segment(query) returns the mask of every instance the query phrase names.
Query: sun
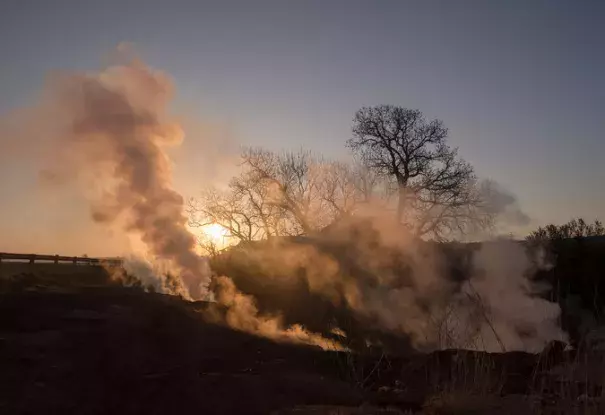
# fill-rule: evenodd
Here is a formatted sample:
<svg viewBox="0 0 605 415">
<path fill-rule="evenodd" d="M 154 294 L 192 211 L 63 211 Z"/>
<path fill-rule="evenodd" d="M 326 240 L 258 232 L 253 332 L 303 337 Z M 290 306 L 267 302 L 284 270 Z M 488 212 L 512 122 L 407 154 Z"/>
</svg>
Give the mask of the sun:
<svg viewBox="0 0 605 415">
<path fill-rule="evenodd" d="M 228 230 L 224 227 L 216 223 L 215 223 L 204 226 L 201 231 L 203 232 L 206 238 L 216 245 L 221 245 L 224 243 L 224 239 L 228 236 Z"/>
</svg>

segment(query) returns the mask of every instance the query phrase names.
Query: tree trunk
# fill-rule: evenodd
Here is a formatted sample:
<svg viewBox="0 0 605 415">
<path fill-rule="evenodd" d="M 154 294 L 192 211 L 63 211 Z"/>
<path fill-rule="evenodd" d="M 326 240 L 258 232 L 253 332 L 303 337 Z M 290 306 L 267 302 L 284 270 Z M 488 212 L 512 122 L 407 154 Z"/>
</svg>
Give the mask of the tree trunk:
<svg viewBox="0 0 605 415">
<path fill-rule="evenodd" d="M 403 185 L 399 184 L 398 189 L 398 198 L 397 215 L 396 220 L 397 218 L 398 223 L 402 223 L 404 213 L 406 206 L 406 200 L 407 194 L 406 189 Z"/>
</svg>

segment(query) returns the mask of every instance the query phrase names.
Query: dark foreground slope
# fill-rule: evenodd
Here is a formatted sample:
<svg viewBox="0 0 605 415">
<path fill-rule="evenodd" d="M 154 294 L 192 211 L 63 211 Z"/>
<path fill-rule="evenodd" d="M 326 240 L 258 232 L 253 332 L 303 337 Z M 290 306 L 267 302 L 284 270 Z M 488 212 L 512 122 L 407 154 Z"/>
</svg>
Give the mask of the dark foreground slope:
<svg viewBox="0 0 605 415">
<path fill-rule="evenodd" d="M 275 344 L 270 341 L 203 322 L 198 314 L 184 306 L 180 300 L 159 295 L 148 295 L 132 290 L 106 287 L 82 290 L 76 293 L 51 293 L 27 292 L 4 294 L 0 302 L 0 413 L 76 414 L 134 413 L 157 414 L 186 413 L 268 413 L 276 409 L 303 404 L 328 404 L 359 405 L 363 399 L 352 385 L 321 373 L 321 352 L 314 349 Z"/>
<path fill-rule="evenodd" d="M 204 321 L 204 310 L 213 305 L 186 302 L 177 298 L 109 284 L 65 287 L 34 283 L 35 277 L 29 283 L 8 287 L 0 295 L 0 414 L 266 414 L 302 406 L 317 405 L 355 408 L 364 405 L 418 411 L 435 396 L 454 390 L 470 390 L 483 396 L 528 395 L 534 386 L 539 367 L 545 357 L 521 353 L 493 354 L 446 351 L 427 355 L 387 356 L 369 353 L 358 355 L 323 351 L 316 348 L 280 344 Z M 374 409 L 363 413 L 382 413 Z"/>
</svg>

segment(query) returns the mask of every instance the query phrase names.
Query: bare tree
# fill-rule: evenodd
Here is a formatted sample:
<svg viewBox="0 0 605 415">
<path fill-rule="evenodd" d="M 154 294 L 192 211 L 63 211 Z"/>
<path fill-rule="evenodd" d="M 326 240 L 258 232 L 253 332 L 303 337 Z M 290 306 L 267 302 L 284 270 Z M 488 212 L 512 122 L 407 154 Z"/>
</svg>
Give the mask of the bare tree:
<svg viewBox="0 0 605 415">
<path fill-rule="evenodd" d="M 536 230 L 532 232 L 527 236 L 526 240 L 531 243 L 535 244 L 549 242 L 558 241 L 566 239 L 600 236 L 605 235 L 605 228 L 600 220 L 596 220 L 592 223 L 587 223 L 584 219 L 581 218 L 577 219 L 573 219 L 565 224 L 559 225 L 550 224 L 544 227 L 540 227 Z"/>
<path fill-rule="evenodd" d="M 278 209 L 289 225 L 285 232 L 292 235 L 307 234 L 320 227 L 324 213 L 320 191 L 321 160 L 316 159 L 311 153 L 304 151 L 277 154 L 266 150 L 249 148 L 244 151 L 242 157 L 242 163 L 245 168 L 246 175 L 262 188 L 266 189 L 266 204 Z"/>
<path fill-rule="evenodd" d="M 449 147 L 446 142 L 448 131 L 440 120 L 427 121 L 419 110 L 408 109 L 389 105 L 383 105 L 374 107 L 364 107 L 354 115 L 353 136 L 348 142 L 348 146 L 359 156 L 366 166 L 382 177 L 392 180 L 397 189 L 397 209 L 396 218 L 418 237 L 429 235 L 437 239 L 444 239 L 455 233 L 467 233 L 476 225 L 486 226 L 490 218 L 481 209 L 482 199 L 476 185 L 476 179 L 472 166 L 457 156 L 457 149 Z"/>
<path fill-rule="evenodd" d="M 227 229 L 230 236 L 242 241 L 265 239 L 275 236 L 293 236 L 313 233 L 332 223 L 337 217 L 351 214 L 358 204 L 373 197 L 378 181 L 377 176 L 361 166 L 325 160 L 306 151 L 278 153 L 256 148 L 247 148 L 242 152 L 241 161 L 242 172 L 230 181 L 227 189 L 223 191 L 212 189 L 204 193 L 201 198 L 189 201 L 190 226 L 201 226 L 217 223 Z"/>
<path fill-rule="evenodd" d="M 391 182 L 383 177 L 374 170 L 369 168 L 361 161 L 355 160 L 349 167 L 352 172 L 356 198 L 356 204 L 375 202 L 373 203 L 380 202 L 389 203 L 393 194 L 393 187 Z"/>
<path fill-rule="evenodd" d="M 343 216 L 351 213 L 359 201 L 360 192 L 358 190 L 355 173 L 351 165 L 339 162 L 332 162 L 330 163 L 325 163 L 321 166 L 319 194 L 327 209 L 331 210 L 331 216 Z"/>
<path fill-rule="evenodd" d="M 230 189 L 223 191 L 212 189 L 205 191 L 199 199 L 190 199 L 188 204 L 189 224 L 194 227 L 202 227 L 214 224 L 218 224 L 227 230 L 228 235 L 242 241 L 248 241 L 272 236 L 274 232 L 274 224 L 269 221 L 275 220 L 275 216 L 269 207 L 263 206 L 262 201 L 263 194 L 257 194 L 264 189 L 256 188 L 246 188 L 246 192 L 239 191 L 235 186 L 230 186 Z"/>
</svg>

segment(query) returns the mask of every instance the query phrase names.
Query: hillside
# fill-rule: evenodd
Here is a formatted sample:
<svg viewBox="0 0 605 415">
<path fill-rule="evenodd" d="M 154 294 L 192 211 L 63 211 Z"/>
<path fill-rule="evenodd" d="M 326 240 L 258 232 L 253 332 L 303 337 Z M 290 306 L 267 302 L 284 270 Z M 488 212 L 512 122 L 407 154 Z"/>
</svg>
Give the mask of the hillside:
<svg viewBox="0 0 605 415">
<path fill-rule="evenodd" d="M 518 409 L 529 408 L 526 397 L 540 384 L 544 370 L 563 356 L 554 352 L 541 355 L 522 353 L 494 354 L 446 351 L 427 354 L 384 355 L 380 352 L 360 354 L 324 351 L 318 348 L 281 344 L 205 321 L 205 314 L 214 304 L 185 302 L 176 297 L 148 293 L 110 283 L 67 285 L 50 278 L 42 279 L 31 276 L 17 284 L 5 285 L 0 302 L 0 405 L 3 413 L 52 414 L 77 414 L 126 413 L 134 414 L 193 413 L 224 414 L 243 413 L 252 414 L 287 413 L 294 408 L 306 407 L 306 413 L 336 413 L 315 406 L 357 408 L 364 404 L 364 413 L 381 413 L 377 408 L 392 408 L 390 414 L 396 411 L 419 411 L 426 405 L 435 405 L 435 396 L 443 396 L 444 391 L 488 397 L 490 413 L 514 402 Z"/>
</svg>

